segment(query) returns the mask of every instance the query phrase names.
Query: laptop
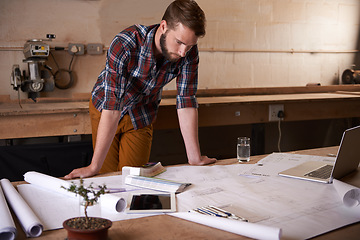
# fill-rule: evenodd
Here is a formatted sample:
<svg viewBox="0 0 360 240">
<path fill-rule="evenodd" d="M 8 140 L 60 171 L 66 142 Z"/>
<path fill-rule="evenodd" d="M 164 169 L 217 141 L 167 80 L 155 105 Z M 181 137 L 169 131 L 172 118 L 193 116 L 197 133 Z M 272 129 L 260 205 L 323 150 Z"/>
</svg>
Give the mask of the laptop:
<svg viewBox="0 0 360 240">
<path fill-rule="evenodd" d="M 345 176 L 354 171 L 358 168 L 360 160 L 360 124 L 359 126 L 348 129 L 344 131 L 338 152 L 336 158 L 334 165 L 325 162 L 317 161 L 309 161 L 301 164 L 292 168 L 286 170 L 279 173 L 280 176 L 290 177 L 300 179 L 313 181 L 325 183 L 332 183 L 333 178 L 339 179 Z"/>
</svg>

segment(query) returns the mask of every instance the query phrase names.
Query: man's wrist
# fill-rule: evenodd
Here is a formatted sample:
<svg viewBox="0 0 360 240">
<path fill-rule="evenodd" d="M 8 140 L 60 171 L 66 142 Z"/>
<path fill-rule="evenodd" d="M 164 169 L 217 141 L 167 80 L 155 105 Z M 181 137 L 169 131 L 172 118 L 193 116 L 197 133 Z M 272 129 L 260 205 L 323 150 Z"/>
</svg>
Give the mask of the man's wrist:
<svg viewBox="0 0 360 240">
<path fill-rule="evenodd" d="M 189 158 L 188 156 L 188 161 L 190 165 L 196 165 L 200 163 L 201 161 L 201 157 L 200 156 L 198 157 L 191 157 Z"/>
<path fill-rule="evenodd" d="M 95 163 L 92 162 L 89 166 L 90 170 L 93 174 L 96 174 L 100 171 L 101 167 L 102 166 L 99 166 Z"/>
</svg>

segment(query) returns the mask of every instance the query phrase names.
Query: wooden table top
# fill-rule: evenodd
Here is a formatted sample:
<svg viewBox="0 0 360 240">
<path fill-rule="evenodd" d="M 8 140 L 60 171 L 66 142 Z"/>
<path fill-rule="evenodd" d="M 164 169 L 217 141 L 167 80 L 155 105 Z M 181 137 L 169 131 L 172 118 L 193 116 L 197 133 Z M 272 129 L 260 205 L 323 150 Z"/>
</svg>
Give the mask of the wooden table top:
<svg viewBox="0 0 360 240">
<path fill-rule="evenodd" d="M 249 238 L 224 231 L 215 229 L 207 226 L 191 222 L 167 215 L 158 215 L 149 217 L 119 221 L 115 221 L 109 231 L 109 239 L 150 240 L 167 239 L 204 239 L 208 240 L 217 239 L 249 239 Z M 360 223 L 357 223 L 350 225 L 314 238 L 319 240 L 346 239 L 357 239 L 360 234 Z M 290 153 L 326 156 L 329 154 L 336 154 L 338 147 L 333 147 L 305 150 L 294 151 Z M 46 231 L 39 237 L 35 238 L 40 240 L 57 239 L 66 239 L 67 233 L 65 229 Z M 360 187 L 360 171 L 358 171 L 356 177 L 348 178 L 348 182 L 356 186 Z M 233 159 L 220 160 L 215 164 L 220 165 L 237 164 L 237 159 Z M 16 222 L 18 233 L 17 240 L 26 238 L 18 222 Z M 249 163 L 254 163 L 268 155 L 260 155 L 258 156 L 251 156 L 251 159 Z M 120 174 L 120 172 L 103 174 L 97 176 L 107 176 L 116 174 Z M 25 182 L 16 182 L 14 185 L 20 184 Z"/>
</svg>

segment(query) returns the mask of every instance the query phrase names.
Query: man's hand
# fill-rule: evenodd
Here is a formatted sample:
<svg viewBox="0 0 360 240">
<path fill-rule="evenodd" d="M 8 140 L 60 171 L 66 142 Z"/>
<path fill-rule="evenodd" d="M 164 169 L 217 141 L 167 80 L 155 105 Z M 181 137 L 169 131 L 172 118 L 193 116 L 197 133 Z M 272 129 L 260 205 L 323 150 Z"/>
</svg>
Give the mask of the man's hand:
<svg viewBox="0 0 360 240">
<path fill-rule="evenodd" d="M 198 138 L 198 110 L 195 108 L 183 108 L 177 110 L 180 128 L 183 136 L 189 164 L 192 165 L 204 165 L 211 164 L 216 162 L 216 158 L 209 158 L 206 156 L 201 156 L 200 148 Z"/>
<path fill-rule="evenodd" d="M 63 178 L 67 180 L 75 178 L 80 178 L 78 177 L 84 178 L 93 176 L 99 172 L 95 170 L 90 166 L 92 165 L 89 165 L 89 166 L 81 168 L 75 169 L 70 173 Z"/>
<path fill-rule="evenodd" d="M 210 158 L 206 156 L 200 156 L 202 157 L 198 160 L 189 160 L 189 164 L 192 165 L 199 165 L 197 166 L 212 164 L 216 162 L 217 160 L 214 158 Z"/>
<path fill-rule="evenodd" d="M 66 179 L 70 179 L 80 177 L 85 178 L 83 177 L 88 177 L 93 176 L 99 172 L 102 166 L 105 159 L 111 143 L 113 140 L 120 117 L 120 111 L 116 110 L 102 110 L 101 117 L 98 128 L 98 132 L 93 157 L 90 165 L 86 167 L 75 169 L 69 174 L 64 177 Z"/>
</svg>

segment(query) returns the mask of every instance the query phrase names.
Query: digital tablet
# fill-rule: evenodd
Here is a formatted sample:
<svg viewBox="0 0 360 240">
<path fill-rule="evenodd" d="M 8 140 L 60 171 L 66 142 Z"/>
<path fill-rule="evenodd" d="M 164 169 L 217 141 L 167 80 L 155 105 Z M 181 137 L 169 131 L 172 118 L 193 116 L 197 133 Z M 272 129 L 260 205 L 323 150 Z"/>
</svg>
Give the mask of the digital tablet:
<svg viewBox="0 0 360 240">
<path fill-rule="evenodd" d="M 176 212 L 176 198 L 175 193 L 153 193 L 149 194 L 139 193 L 134 193 L 129 195 L 129 198 L 127 202 L 127 206 L 125 212 L 130 213 L 153 213 L 172 212 Z"/>
</svg>

